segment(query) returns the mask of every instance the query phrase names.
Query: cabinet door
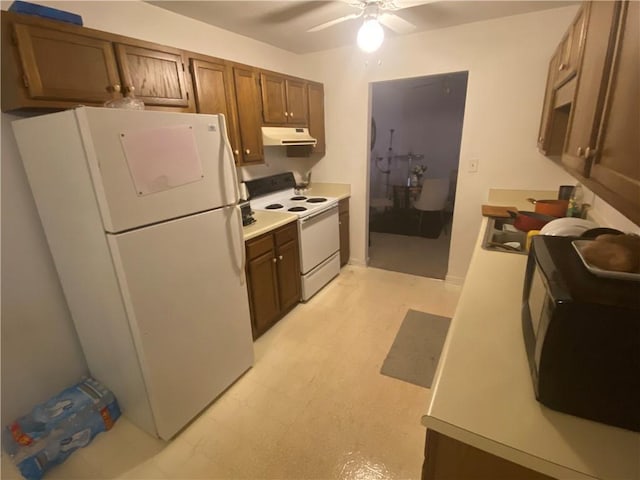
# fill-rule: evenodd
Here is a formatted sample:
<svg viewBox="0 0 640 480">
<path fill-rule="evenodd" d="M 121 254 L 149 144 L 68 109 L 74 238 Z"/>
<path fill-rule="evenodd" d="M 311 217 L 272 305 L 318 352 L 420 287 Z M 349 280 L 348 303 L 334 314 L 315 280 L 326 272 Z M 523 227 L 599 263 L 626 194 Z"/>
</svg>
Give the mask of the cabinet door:
<svg viewBox="0 0 640 480">
<path fill-rule="evenodd" d="M 259 105 L 260 105 L 256 81 L 256 76 L 253 70 L 236 67 L 234 67 L 234 81 L 237 110 L 242 152 L 241 150 L 242 159 L 240 164 L 252 164 L 264 162 Z"/>
<path fill-rule="evenodd" d="M 299 302 L 301 295 L 300 263 L 299 248 L 298 225 L 296 221 L 280 228 L 274 232 L 276 248 L 278 271 L 278 288 L 280 295 L 280 303 L 281 313 L 285 313 L 294 305 Z"/>
<path fill-rule="evenodd" d="M 182 57 L 177 51 L 166 51 L 123 44 L 115 44 L 117 58 L 123 81 L 125 93 L 133 91 L 135 95 L 147 105 L 155 106 L 178 107 L 186 108 L 190 106 L 184 76 L 184 65 Z"/>
<path fill-rule="evenodd" d="M 580 56 L 584 43 L 584 35 L 586 11 L 588 7 L 588 3 L 585 7 L 581 8 L 562 41 L 560 47 L 560 60 L 557 67 L 558 71 L 556 78 L 556 86 L 560 86 L 576 74 L 578 67 Z"/>
<path fill-rule="evenodd" d="M 283 124 L 287 123 L 289 113 L 287 109 L 286 96 L 286 83 L 283 77 L 260 73 L 260 80 L 262 99 L 262 113 L 264 123 L 275 124 Z"/>
<path fill-rule="evenodd" d="M 288 124 L 301 125 L 308 125 L 308 115 L 307 111 L 308 105 L 307 87 L 306 82 L 288 79 L 286 82 L 286 96 L 288 117 Z"/>
<path fill-rule="evenodd" d="M 562 161 L 566 168 L 581 175 L 588 175 L 590 157 L 595 148 L 596 139 L 603 110 L 607 79 L 610 69 L 620 4 L 619 2 L 592 2 L 588 7 L 588 21 L 585 39 L 585 46 L 574 99 L 572 104 L 567 133 L 562 156 Z"/>
<path fill-rule="evenodd" d="M 587 183 L 587 186 L 635 223 L 640 225 L 640 50 L 639 46 L 640 30 L 640 3 L 633 1 L 623 3 L 619 32 L 616 43 L 616 51 L 605 102 L 605 110 L 596 153 L 590 175 L 595 184 Z"/>
<path fill-rule="evenodd" d="M 270 250 L 259 256 L 248 260 L 247 265 L 247 273 L 249 294 L 254 338 L 256 338 L 263 333 L 275 322 L 279 315 L 280 311 L 278 297 L 276 263 L 275 250 Z M 267 236 L 271 239 L 271 234 Z"/>
<path fill-rule="evenodd" d="M 301 282 L 299 262 L 299 258 L 298 239 L 297 234 L 295 239 L 277 247 L 277 264 L 278 284 L 280 307 L 282 311 L 286 311 L 299 302 L 301 297 Z"/>
<path fill-rule="evenodd" d="M 204 61 L 196 59 L 190 59 L 190 67 L 193 77 L 197 113 L 218 114 L 225 115 L 228 131 L 228 135 L 237 165 L 240 160 L 240 137 L 237 125 L 237 119 L 234 106 L 235 98 L 232 82 L 232 76 L 227 65 L 223 62 Z"/>
<path fill-rule="evenodd" d="M 340 265 L 343 266 L 348 263 L 350 256 L 350 232 L 349 223 L 350 219 L 349 210 L 349 199 L 345 199 L 339 201 L 339 223 L 340 245 Z"/>
<path fill-rule="evenodd" d="M 326 150 L 325 145 L 324 103 L 324 90 L 322 84 L 309 83 L 308 86 L 308 102 L 309 132 L 312 137 L 317 139 L 317 143 L 313 149 L 313 153 L 324 154 Z"/>
<path fill-rule="evenodd" d="M 557 73 L 557 67 L 561 53 L 559 48 L 551 59 L 549 65 L 548 73 L 540 125 L 538 140 L 538 148 L 542 154 L 547 155 L 553 154 L 554 149 L 551 143 L 552 136 L 550 130 L 550 128 L 553 123 L 555 89 L 554 86 Z M 562 144 L 556 149 L 556 153 L 562 149 Z"/>
<path fill-rule="evenodd" d="M 121 95 L 117 92 L 120 82 L 113 49 L 110 42 L 68 32 L 54 30 L 34 25 L 14 24 L 14 29 L 26 86 L 30 97 L 36 99 L 101 103 Z"/>
</svg>

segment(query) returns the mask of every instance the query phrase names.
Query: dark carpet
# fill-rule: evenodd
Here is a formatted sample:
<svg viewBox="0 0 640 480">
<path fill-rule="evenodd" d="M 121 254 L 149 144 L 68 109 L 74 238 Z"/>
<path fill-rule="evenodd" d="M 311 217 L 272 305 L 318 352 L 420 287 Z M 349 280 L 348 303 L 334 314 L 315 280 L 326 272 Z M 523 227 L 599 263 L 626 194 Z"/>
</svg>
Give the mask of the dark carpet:
<svg viewBox="0 0 640 480">
<path fill-rule="evenodd" d="M 412 236 L 419 236 L 427 238 L 439 238 L 443 225 L 440 212 L 423 212 L 422 226 L 419 230 L 420 211 L 413 209 L 394 209 L 388 211 L 372 214 L 370 218 L 369 228 L 371 232 L 387 233 Z"/>
</svg>

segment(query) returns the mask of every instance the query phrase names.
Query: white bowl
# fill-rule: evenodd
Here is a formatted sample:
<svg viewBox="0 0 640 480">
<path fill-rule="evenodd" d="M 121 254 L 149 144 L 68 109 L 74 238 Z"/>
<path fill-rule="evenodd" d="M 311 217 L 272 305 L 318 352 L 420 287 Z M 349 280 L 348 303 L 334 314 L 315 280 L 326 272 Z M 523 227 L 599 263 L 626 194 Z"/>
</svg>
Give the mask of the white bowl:
<svg viewBox="0 0 640 480">
<path fill-rule="evenodd" d="M 592 221 L 578 218 L 567 217 L 565 218 L 560 218 L 551 221 L 542 227 L 539 234 L 554 236 L 579 236 L 587 230 L 599 227 L 599 225 Z"/>
</svg>

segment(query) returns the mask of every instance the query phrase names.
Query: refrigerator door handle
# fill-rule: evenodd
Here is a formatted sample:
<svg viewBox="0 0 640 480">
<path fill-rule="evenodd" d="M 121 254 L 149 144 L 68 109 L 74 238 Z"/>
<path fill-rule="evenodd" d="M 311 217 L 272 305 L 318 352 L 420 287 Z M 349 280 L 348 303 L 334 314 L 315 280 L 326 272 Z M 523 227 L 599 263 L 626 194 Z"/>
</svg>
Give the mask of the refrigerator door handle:
<svg viewBox="0 0 640 480">
<path fill-rule="evenodd" d="M 240 268 L 240 281 L 243 286 L 245 282 L 245 270 L 246 256 L 245 247 L 243 239 L 244 235 L 242 220 L 242 212 L 240 206 L 236 204 L 235 209 L 238 219 L 239 232 L 240 244 L 241 255 L 240 256 L 241 262 L 239 266 Z"/>
<path fill-rule="evenodd" d="M 220 125 L 220 133 L 225 146 L 226 156 L 229 160 L 230 165 L 233 178 L 233 184 L 235 197 L 234 204 L 238 204 L 240 200 L 240 195 L 239 186 L 235 162 L 230 142 L 228 136 L 226 121 L 224 114 L 218 114 Z"/>
</svg>

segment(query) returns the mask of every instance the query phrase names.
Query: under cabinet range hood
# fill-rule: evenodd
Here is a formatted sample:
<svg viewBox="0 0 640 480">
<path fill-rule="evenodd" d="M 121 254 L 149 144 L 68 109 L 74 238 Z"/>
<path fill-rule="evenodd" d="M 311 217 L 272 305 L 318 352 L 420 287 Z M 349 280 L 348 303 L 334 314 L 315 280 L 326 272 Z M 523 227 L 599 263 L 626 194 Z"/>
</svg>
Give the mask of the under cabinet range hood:
<svg viewBox="0 0 640 480">
<path fill-rule="evenodd" d="M 302 145 L 317 145 L 317 140 L 309 135 L 308 128 L 294 127 L 262 127 L 263 143 L 264 146 L 279 146 Z"/>
</svg>

